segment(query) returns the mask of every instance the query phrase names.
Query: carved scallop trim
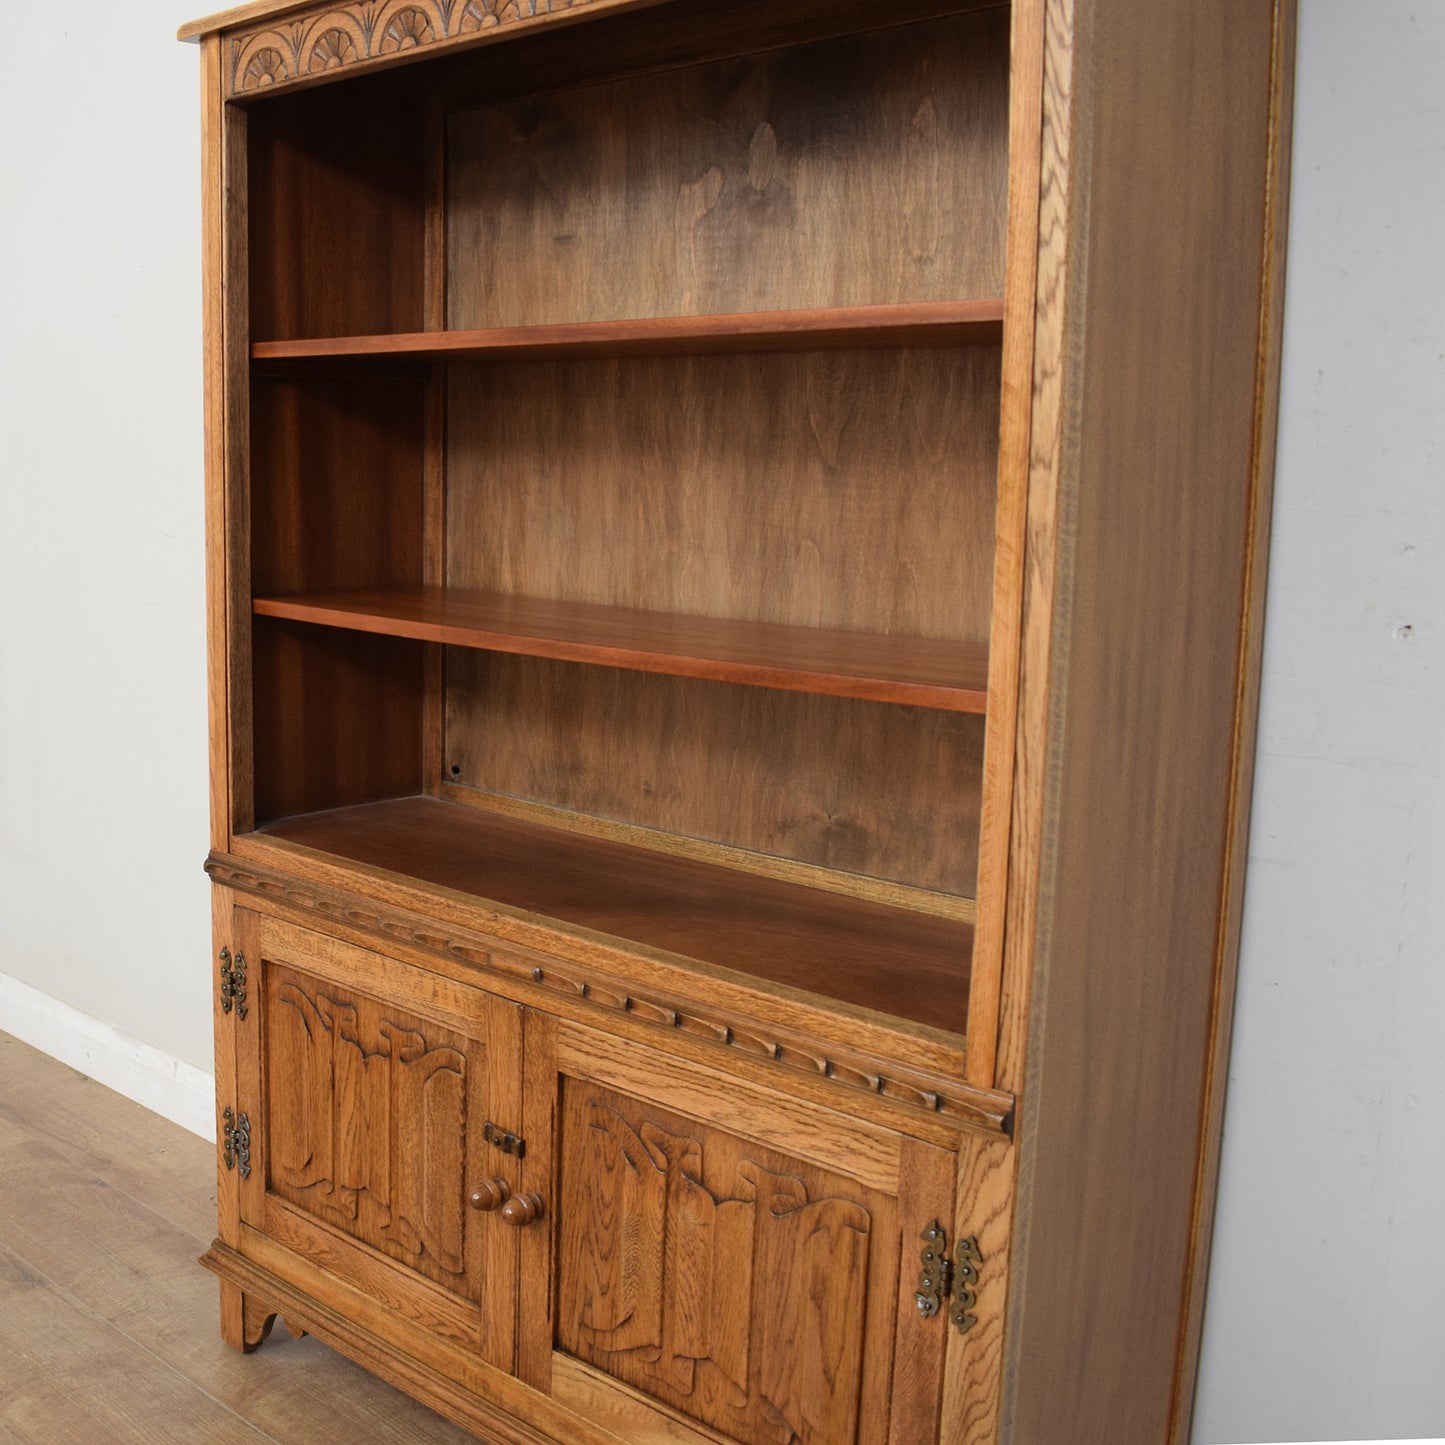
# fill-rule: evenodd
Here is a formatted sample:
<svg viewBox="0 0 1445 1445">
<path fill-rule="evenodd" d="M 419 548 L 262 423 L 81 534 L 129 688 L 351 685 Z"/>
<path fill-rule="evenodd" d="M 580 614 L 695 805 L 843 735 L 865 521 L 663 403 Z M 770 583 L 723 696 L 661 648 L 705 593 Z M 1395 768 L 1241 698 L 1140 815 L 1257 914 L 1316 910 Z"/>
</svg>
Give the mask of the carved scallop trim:
<svg viewBox="0 0 1445 1445">
<path fill-rule="evenodd" d="M 478 937 L 438 929 L 390 912 L 360 898 L 319 888 L 212 855 L 204 867 L 215 883 L 285 904 L 387 939 L 392 939 L 500 976 L 537 985 L 605 1011 L 625 1013 L 636 1020 L 723 1046 L 796 1072 L 822 1077 L 943 1119 L 1007 1134 L 1012 1130 L 1013 1100 L 1008 1094 L 968 1088 L 954 1095 L 892 1069 L 884 1074 L 865 1060 L 757 1025 L 721 1018 L 707 1009 L 649 998 L 603 976 L 587 975 L 573 962 L 534 963 L 494 952 Z"/>
<path fill-rule="evenodd" d="M 291 21 L 230 33 L 230 95 L 253 94 L 331 71 L 377 62 L 416 50 L 461 42 L 487 31 L 531 25 L 553 14 L 590 7 L 599 0 L 356 0 L 307 13 Z"/>
</svg>

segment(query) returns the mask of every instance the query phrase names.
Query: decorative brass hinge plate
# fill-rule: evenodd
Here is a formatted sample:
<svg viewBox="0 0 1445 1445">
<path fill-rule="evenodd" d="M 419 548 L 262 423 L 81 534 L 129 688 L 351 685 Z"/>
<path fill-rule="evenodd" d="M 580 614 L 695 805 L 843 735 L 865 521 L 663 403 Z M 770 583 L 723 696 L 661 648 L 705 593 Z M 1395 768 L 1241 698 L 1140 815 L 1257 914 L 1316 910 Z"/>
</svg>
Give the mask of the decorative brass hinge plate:
<svg viewBox="0 0 1445 1445">
<path fill-rule="evenodd" d="M 949 1258 L 946 1230 L 936 1219 L 919 1235 L 925 1244 L 920 1254 L 921 1269 L 914 1303 L 923 1318 L 930 1318 L 939 1313 L 944 1301 L 953 1296 L 948 1318 L 960 1333 L 965 1333 L 978 1323 L 972 1311 L 976 1305 L 975 1287 L 978 1281 L 982 1258 L 975 1236 L 966 1237 L 957 1243 L 953 1260 Z"/>
<path fill-rule="evenodd" d="M 243 1112 L 237 1117 L 231 1107 L 227 1107 L 223 1113 L 223 1158 L 227 1170 L 238 1169 L 243 1180 L 249 1178 L 251 1171 L 250 1157 L 251 1135 L 251 1126 L 248 1115 Z"/>
<path fill-rule="evenodd" d="M 220 985 L 219 989 L 222 1011 L 229 1014 L 234 1004 L 238 1018 L 244 1020 L 248 1014 L 246 986 L 246 962 L 243 954 L 238 951 L 233 960 L 229 948 L 223 947 L 220 951 Z"/>
</svg>

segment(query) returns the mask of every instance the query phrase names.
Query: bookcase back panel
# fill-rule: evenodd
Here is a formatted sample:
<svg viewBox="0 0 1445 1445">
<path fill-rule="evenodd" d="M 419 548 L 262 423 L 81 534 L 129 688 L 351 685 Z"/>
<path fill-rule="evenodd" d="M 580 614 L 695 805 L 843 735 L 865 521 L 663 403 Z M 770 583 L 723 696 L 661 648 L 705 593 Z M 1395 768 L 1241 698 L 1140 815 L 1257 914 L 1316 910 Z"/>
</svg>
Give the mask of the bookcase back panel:
<svg viewBox="0 0 1445 1445">
<path fill-rule="evenodd" d="M 447 653 L 445 773 L 463 786 L 870 877 L 971 897 L 976 873 L 984 720 L 975 716 L 455 649 Z"/>
<path fill-rule="evenodd" d="M 250 108 L 247 113 L 251 329 L 254 340 L 418 330 L 422 327 L 424 275 L 424 150 L 421 107 L 399 77 L 381 76 L 281 97 Z"/>
<path fill-rule="evenodd" d="M 420 792 L 422 783 L 423 649 L 417 642 L 258 618 L 253 630 L 255 816 L 258 822 Z"/>
<path fill-rule="evenodd" d="M 1001 8 L 641 76 L 457 113 L 450 122 L 448 156 L 448 325 L 467 327 L 996 296 L 1002 293 L 1007 159 L 1008 10 Z"/>
<path fill-rule="evenodd" d="M 813 626 L 978 641 L 989 637 L 1000 355 L 994 346 L 949 349 L 851 351 L 453 367 L 449 393 L 447 583 L 563 600 Z"/>
<path fill-rule="evenodd" d="M 258 380 L 251 393 L 251 523 L 253 592 L 260 595 L 323 589 L 417 584 L 423 581 L 423 473 L 425 388 L 420 378 L 357 375 L 346 377 Z"/>
</svg>

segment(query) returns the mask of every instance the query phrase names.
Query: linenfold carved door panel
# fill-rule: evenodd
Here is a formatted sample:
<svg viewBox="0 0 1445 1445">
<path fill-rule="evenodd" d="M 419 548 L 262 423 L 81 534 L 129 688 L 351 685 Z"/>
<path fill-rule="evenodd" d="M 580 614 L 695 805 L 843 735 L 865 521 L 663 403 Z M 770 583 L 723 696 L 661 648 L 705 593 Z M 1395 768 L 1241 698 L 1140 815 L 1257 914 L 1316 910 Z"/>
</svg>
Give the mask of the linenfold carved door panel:
<svg viewBox="0 0 1445 1445">
<path fill-rule="evenodd" d="M 266 1052 L 272 1076 L 266 1118 L 272 1192 L 457 1292 L 469 1293 L 464 1248 L 468 1074 L 482 1065 L 475 1042 L 411 1013 L 274 962 L 265 970 Z"/>
<path fill-rule="evenodd" d="M 743 1445 L 857 1445 L 934 1438 L 945 1332 L 940 1321 L 921 1321 L 914 1306 L 917 1180 L 934 1181 L 937 1211 L 951 1211 L 956 1156 L 685 1062 L 630 1047 L 573 1025 L 528 1019 L 529 1113 L 543 1055 L 533 1034 L 550 1034 L 553 1064 L 556 1310 L 548 1386 L 564 1403 L 602 1409 L 624 1429 L 628 1422 L 637 1438 L 653 1438 L 644 1418 L 651 1401 Z M 908 1347 L 919 1369 L 893 1372 L 895 1346 Z M 903 1185 L 903 1159 L 922 1165 Z"/>
<path fill-rule="evenodd" d="M 517 1243 L 495 1214 L 469 1207 L 469 1195 L 485 1177 L 498 1173 L 483 1134 L 492 1114 L 520 1104 L 520 1011 L 483 993 L 410 968 L 394 960 L 260 915 L 249 915 L 245 929 L 258 1007 L 239 1070 L 251 1134 L 251 1174 L 241 1187 L 242 1220 L 291 1251 L 325 1267 L 421 1324 L 428 1332 L 511 1368 Z M 510 1082 L 492 1083 L 498 1059 L 509 1060 Z"/>
</svg>

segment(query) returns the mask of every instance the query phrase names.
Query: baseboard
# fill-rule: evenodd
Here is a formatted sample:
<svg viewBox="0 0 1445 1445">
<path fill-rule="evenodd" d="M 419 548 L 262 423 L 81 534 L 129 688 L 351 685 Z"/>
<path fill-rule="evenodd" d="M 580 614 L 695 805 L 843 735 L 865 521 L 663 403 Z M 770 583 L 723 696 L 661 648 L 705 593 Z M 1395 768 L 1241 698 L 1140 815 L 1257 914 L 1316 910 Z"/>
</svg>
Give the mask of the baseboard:
<svg viewBox="0 0 1445 1445">
<path fill-rule="evenodd" d="M 10 976 L 0 973 L 0 1029 L 203 1138 L 215 1141 L 214 1076 Z"/>
</svg>

